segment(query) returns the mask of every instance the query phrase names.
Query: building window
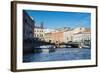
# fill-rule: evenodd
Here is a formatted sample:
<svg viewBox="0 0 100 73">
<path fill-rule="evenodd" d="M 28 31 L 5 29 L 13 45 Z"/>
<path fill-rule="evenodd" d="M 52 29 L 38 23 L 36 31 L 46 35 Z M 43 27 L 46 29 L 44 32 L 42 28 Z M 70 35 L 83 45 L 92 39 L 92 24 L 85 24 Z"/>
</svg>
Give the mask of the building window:
<svg viewBox="0 0 100 73">
<path fill-rule="evenodd" d="M 34 30 L 35 32 L 37 31 L 35 30 Z"/>
<path fill-rule="evenodd" d="M 27 19 L 25 19 L 25 23 L 27 23 Z"/>
<path fill-rule="evenodd" d="M 38 33 L 37 36 L 38 38 Z"/>
</svg>

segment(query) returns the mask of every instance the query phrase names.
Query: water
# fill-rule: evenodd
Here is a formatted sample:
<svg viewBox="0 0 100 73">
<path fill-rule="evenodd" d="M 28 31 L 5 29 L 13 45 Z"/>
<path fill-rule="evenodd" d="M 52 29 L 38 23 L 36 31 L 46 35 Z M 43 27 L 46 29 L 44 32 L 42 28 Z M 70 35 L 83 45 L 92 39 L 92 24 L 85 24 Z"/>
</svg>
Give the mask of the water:
<svg viewBox="0 0 100 73">
<path fill-rule="evenodd" d="M 60 49 L 56 49 L 55 52 L 49 52 L 51 53 L 47 52 L 37 53 L 33 53 L 27 54 L 23 56 L 23 62 L 39 62 L 52 61 L 58 61 L 71 60 L 76 60 L 89 59 L 91 58 L 91 49 L 81 48 L 83 49 L 75 48 L 62 48 Z"/>
</svg>

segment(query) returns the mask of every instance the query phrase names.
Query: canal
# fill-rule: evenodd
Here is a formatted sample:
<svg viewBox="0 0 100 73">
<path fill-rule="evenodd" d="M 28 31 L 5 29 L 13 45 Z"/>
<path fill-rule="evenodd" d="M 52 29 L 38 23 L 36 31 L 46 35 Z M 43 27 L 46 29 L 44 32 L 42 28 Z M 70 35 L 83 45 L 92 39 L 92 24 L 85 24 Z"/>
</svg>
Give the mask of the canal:
<svg viewBox="0 0 100 73">
<path fill-rule="evenodd" d="M 85 48 L 80 48 L 82 49 L 78 48 L 58 48 L 53 52 L 47 52 L 35 53 L 25 54 L 23 57 L 23 62 L 40 62 L 53 61 L 58 61 L 71 60 L 78 60 L 91 59 L 91 49 L 87 48 L 89 49 Z"/>
</svg>

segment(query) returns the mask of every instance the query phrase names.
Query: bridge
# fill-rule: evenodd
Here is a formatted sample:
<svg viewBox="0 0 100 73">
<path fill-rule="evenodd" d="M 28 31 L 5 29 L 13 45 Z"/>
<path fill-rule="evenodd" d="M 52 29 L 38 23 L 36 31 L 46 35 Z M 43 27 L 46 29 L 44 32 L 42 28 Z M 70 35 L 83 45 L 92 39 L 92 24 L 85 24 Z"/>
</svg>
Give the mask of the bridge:
<svg viewBox="0 0 100 73">
<path fill-rule="evenodd" d="M 34 53 L 47 52 L 53 52 L 57 49 L 62 48 L 67 48 L 65 49 L 70 48 L 79 48 L 79 43 L 74 42 L 68 43 L 58 43 L 60 44 L 46 42 L 38 42 L 40 43 L 35 44 L 37 43 L 33 44 L 35 45 L 33 49 L 34 51 Z"/>
<path fill-rule="evenodd" d="M 64 43 L 53 43 L 39 40 L 29 40 L 31 41 L 27 40 L 29 41 L 24 41 L 23 44 L 24 48 L 23 46 L 23 53 L 32 52 L 38 52 L 47 51 L 51 51 L 51 52 L 55 50 L 55 49 L 62 48 L 79 48 L 79 43 L 74 42 Z"/>
</svg>

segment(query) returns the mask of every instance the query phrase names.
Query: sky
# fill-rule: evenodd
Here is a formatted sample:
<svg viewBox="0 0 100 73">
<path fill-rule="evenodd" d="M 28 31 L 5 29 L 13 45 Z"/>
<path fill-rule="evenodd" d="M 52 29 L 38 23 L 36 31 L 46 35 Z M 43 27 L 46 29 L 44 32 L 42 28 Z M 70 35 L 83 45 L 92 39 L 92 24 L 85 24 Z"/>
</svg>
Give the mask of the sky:
<svg viewBox="0 0 100 73">
<path fill-rule="evenodd" d="M 74 28 L 79 27 L 83 27 L 90 28 L 91 26 L 91 14 L 89 13 L 75 12 L 62 12 L 58 11 L 60 12 L 56 11 L 42 11 L 30 10 L 26 10 L 26 11 L 29 15 L 31 17 L 35 20 L 35 25 L 38 26 L 43 22 L 44 26 L 44 28 L 54 29 L 58 28 L 69 27 Z"/>
</svg>

